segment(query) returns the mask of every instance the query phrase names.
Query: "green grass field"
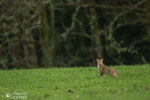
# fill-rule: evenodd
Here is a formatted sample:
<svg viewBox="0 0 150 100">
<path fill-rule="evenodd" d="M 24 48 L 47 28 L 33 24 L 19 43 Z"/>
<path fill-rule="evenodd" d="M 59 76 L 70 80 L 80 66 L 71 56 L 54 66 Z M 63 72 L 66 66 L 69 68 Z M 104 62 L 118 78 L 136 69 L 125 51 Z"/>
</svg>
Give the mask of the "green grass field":
<svg viewBox="0 0 150 100">
<path fill-rule="evenodd" d="M 86 67 L 74 68 L 49 68 L 45 69 L 15 70 L 0 70 L 0 100 L 11 100 L 16 99 L 23 100 L 21 99 L 36 100 L 149 100 L 150 98 L 150 65 L 145 65 L 127 66 L 123 65 L 121 66 L 117 66 L 113 67 L 116 68 L 119 76 L 116 78 L 105 75 L 102 77 L 100 77 L 96 67 L 92 67 L 84 68 Z"/>
</svg>

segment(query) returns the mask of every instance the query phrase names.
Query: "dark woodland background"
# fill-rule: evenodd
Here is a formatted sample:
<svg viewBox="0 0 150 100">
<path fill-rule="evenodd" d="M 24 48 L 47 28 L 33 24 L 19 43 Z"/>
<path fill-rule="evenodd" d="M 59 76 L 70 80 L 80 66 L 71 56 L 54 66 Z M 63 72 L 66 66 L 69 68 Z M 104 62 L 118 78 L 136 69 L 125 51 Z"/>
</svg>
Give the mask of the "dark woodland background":
<svg viewBox="0 0 150 100">
<path fill-rule="evenodd" d="M 150 63 L 150 0 L 0 0 L 0 69 L 25 68 L 51 67 L 84 66 L 95 66 L 95 58 L 104 58 L 104 63 L 108 65 L 133 64 L 141 64 Z"/>
</svg>

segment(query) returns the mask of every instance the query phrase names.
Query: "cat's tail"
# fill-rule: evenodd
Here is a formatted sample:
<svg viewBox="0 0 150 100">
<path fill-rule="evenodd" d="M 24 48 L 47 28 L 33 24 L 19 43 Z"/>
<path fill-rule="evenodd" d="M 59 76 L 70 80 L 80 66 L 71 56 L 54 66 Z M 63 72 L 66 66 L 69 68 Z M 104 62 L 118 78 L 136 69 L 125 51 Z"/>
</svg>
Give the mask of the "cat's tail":
<svg viewBox="0 0 150 100">
<path fill-rule="evenodd" d="M 118 76 L 117 73 L 113 73 L 113 76 L 116 77 Z"/>
</svg>

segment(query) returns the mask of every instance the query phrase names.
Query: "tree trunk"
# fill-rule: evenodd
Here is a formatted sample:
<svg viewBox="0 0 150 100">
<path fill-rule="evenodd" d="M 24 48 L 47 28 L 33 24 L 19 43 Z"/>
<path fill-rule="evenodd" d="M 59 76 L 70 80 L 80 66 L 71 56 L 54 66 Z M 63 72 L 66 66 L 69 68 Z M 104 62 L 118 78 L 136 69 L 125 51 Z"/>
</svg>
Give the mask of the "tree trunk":
<svg viewBox="0 0 150 100">
<path fill-rule="evenodd" d="M 51 58 L 51 63 L 52 61 L 51 65 L 54 66 L 56 66 L 56 39 L 55 26 L 55 14 L 54 7 L 55 9 L 53 2 L 53 0 L 51 0 L 50 3 L 51 8 L 50 9 L 50 31 L 51 35 L 50 33 L 51 45 L 51 49 L 50 47 L 51 51 L 50 49 L 51 53 L 50 51 Z"/>
<path fill-rule="evenodd" d="M 96 9 L 93 7 L 91 6 L 94 5 L 95 5 L 95 1 L 93 0 L 89 0 L 89 4 L 91 4 L 90 12 L 91 18 L 90 22 L 91 28 L 91 32 L 93 37 L 92 41 L 93 40 L 95 48 L 96 56 L 96 57 L 101 58 L 103 57 L 103 50 L 101 36 L 100 32 L 99 25 L 96 13 Z"/>
</svg>

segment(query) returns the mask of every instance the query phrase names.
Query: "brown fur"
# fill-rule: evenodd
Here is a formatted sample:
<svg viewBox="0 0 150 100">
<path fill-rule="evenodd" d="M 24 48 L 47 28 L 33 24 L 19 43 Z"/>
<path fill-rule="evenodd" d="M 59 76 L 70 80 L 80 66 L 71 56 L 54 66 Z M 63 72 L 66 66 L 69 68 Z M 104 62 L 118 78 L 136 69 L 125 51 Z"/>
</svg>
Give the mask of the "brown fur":
<svg viewBox="0 0 150 100">
<path fill-rule="evenodd" d="M 100 76 L 103 76 L 103 74 L 106 74 L 110 76 L 117 77 L 118 75 L 117 76 L 117 71 L 113 68 L 111 68 L 103 64 L 103 59 L 96 59 L 97 63 L 98 70 L 100 74 Z"/>
</svg>

